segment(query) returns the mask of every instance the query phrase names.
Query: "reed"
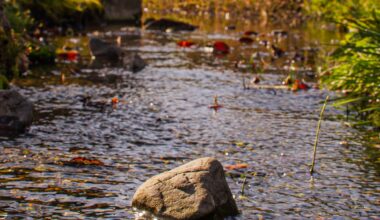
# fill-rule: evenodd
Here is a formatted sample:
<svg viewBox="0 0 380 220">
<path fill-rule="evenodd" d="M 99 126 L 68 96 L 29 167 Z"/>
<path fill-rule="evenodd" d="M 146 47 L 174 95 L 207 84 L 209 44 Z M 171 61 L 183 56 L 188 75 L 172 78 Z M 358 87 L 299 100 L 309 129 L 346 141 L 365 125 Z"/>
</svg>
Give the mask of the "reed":
<svg viewBox="0 0 380 220">
<path fill-rule="evenodd" d="M 319 136 L 321 128 L 321 124 L 323 119 L 323 115 L 325 111 L 329 98 L 329 96 L 327 96 L 325 100 L 324 104 L 321 110 L 319 119 L 317 127 L 315 140 L 314 144 L 313 157 L 312 164 L 310 170 L 310 174 L 313 175 L 314 171 L 314 169 L 316 157 L 317 148 L 318 144 Z"/>
</svg>

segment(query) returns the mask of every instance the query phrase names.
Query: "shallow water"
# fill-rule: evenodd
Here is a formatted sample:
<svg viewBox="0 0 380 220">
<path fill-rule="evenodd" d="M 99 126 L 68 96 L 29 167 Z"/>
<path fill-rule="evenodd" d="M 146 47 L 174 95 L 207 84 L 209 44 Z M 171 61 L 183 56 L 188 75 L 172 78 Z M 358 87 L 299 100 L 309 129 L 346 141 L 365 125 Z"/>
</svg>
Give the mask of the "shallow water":
<svg viewBox="0 0 380 220">
<path fill-rule="evenodd" d="M 243 46 L 238 43 L 239 31 L 220 33 L 166 34 L 149 32 L 113 29 L 113 32 L 101 32 L 99 36 L 111 40 L 122 35 L 122 45 L 126 51 L 138 51 L 149 63 L 148 67 L 135 75 L 119 67 L 92 68 L 85 65 L 82 69 L 66 74 L 64 81 L 59 71 L 48 71 L 39 75 L 35 74 L 17 83 L 21 92 L 36 103 L 37 119 L 27 134 L 16 137 L 0 139 L 0 216 L 16 219 L 35 218 L 86 219 L 97 218 L 120 219 L 133 219 L 135 214 L 130 205 L 132 197 L 137 187 L 151 176 L 170 169 L 196 158 L 210 156 L 217 158 L 225 165 L 241 163 L 248 163 L 248 169 L 227 171 L 227 179 L 241 211 L 241 219 L 280 218 L 302 219 L 323 217 L 328 218 L 375 218 L 379 216 L 380 181 L 378 165 L 371 159 L 362 133 L 346 126 L 335 118 L 340 112 L 331 107 L 327 108 L 322 126 L 316 169 L 318 173 L 312 180 L 308 173 L 316 127 L 321 103 L 329 93 L 323 90 L 313 89 L 294 93 L 288 90 L 260 89 L 243 90 L 242 77 L 248 80 L 254 76 L 249 68 L 236 69 L 233 64 L 240 59 L 249 60 L 248 56 L 254 52 L 266 50 L 256 41 L 253 45 Z M 286 57 L 269 63 L 261 77 L 262 84 L 278 85 L 286 77 L 288 61 L 295 48 L 316 47 L 315 41 L 298 30 L 292 30 L 285 39 L 269 39 L 288 51 Z M 202 50 L 204 45 L 220 38 L 232 45 L 232 53 L 224 57 L 217 57 Z M 115 107 L 84 107 L 80 98 L 87 95 L 97 100 L 108 100 L 116 96 L 122 101 Z M 66 162 L 77 156 L 92 157 L 104 162 L 105 166 L 70 166 Z M 314 85 L 312 74 L 313 62 L 309 60 L 298 64 L 299 74 Z M 177 47 L 175 42 L 181 39 L 191 39 L 201 45 L 185 49 Z M 209 109 L 216 94 L 224 107 L 216 112 Z M 245 175 L 247 178 L 243 197 L 240 193 Z M 339 143 L 344 140 L 349 141 L 346 147 Z"/>
</svg>

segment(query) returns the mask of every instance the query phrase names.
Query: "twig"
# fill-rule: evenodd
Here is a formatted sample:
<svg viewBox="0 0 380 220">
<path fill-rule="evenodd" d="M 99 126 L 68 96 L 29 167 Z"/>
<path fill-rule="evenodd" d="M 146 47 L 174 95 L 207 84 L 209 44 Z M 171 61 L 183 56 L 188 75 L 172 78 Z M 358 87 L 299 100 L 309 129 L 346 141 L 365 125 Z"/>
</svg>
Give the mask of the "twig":
<svg viewBox="0 0 380 220">
<path fill-rule="evenodd" d="M 323 117 L 324 112 L 326 108 L 329 97 L 328 95 L 326 98 L 323 106 L 320 113 L 320 116 L 317 127 L 316 136 L 314 145 L 313 158 L 313 159 L 310 171 L 310 175 L 313 175 L 314 171 L 314 170 L 316 155 L 317 148 L 319 136 L 321 125 L 321 124 Z"/>
</svg>

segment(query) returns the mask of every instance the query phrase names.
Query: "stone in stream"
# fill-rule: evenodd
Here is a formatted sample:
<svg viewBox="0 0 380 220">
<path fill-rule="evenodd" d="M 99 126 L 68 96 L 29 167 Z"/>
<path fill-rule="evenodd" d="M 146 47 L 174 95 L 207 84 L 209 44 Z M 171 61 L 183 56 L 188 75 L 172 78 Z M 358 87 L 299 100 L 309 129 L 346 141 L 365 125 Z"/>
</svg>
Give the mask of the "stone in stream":
<svg viewBox="0 0 380 220">
<path fill-rule="evenodd" d="M 161 19 L 157 20 L 150 18 L 145 22 L 145 29 L 150 30 L 155 30 L 168 32 L 187 31 L 193 31 L 197 29 L 197 27 L 193 25 L 178 21 L 176 21 L 168 19 Z"/>
<path fill-rule="evenodd" d="M 90 48 L 91 54 L 95 57 L 97 61 L 114 63 L 115 64 L 120 63 L 129 70 L 135 73 L 140 71 L 146 67 L 146 63 L 138 54 L 134 53 L 127 53 L 120 48 L 116 45 L 110 43 L 96 38 L 90 38 L 89 46 Z"/>
<path fill-rule="evenodd" d="M 25 131 L 25 129 L 31 125 L 33 121 L 33 104 L 28 100 L 21 95 L 15 90 L 0 90 L 0 135 L 10 135 L 20 133 Z"/>
<path fill-rule="evenodd" d="M 225 178 L 223 167 L 220 162 L 213 158 L 206 157 L 195 160 L 181 166 L 148 179 L 145 183 L 140 186 L 134 195 L 132 202 L 133 206 L 139 209 L 150 211 L 156 216 L 171 219 L 182 220 L 211 219 L 223 219 L 223 217 L 238 215 L 238 209 Z"/>
<path fill-rule="evenodd" d="M 105 17 L 107 21 L 116 22 L 127 22 L 136 24 L 140 24 L 142 13 L 142 0 L 102 0 L 102 1 L 104 8 L 105 13 Z"/>
<path fill-rule="evenodd" d="M 91 38 L 89 42 L 89 43 L 91 54 L 97 58 L 117 61 L 121 59 L 123 55 L 123 52 L 121 48 L 117 46 L 99 39 L 97 38 Z"/>
</svg>

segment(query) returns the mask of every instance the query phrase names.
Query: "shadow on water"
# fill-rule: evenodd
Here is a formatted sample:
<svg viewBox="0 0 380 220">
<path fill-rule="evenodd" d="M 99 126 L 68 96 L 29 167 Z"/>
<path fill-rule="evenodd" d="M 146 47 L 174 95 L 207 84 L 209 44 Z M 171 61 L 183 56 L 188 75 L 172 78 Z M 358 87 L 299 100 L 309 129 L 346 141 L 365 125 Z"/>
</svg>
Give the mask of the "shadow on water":
<svg viewBox="0 0 380 220">
<path fill-rule="evenodd" d="M 224 165 L 246 163 L 249 167 L 238 170 L 227 170 L 228 181 L 242 213 L 241 219 L 274 218 L 278 217 L 297 218 L 339 217 L 356 218 L 369 218 L 379 216 L 379 182 L 378 151 L 368 147 L 362 132 L 343 125 L 335 116 L 341 112 L 332 108 L 326 110 L 326 119 L 323 123 L 317 162 L 318 175 L 311 182 L 308 171 L 319 110 L 322 101 L 329 92 L 318 89 L 294 92 L 284 89 L 243 89 L 242 80 L 243 76 L 249 81 L 255 76 L 259 76 L 263 85 L 279 85 L 290 72 L 290 65 L 295 65 L 294 74 L 304 79 L 313 87 L 316 83 L 314 72 L 316 68 L 313 53 L 314 49 L 325 50 L 324 44 L 336 34 L 327 31 L 312 29 L 289 29 L 286 37 L 274 37 L 271 29 L 242 26 L 233 31 L 209 32 L 202 29 L 193 33 L 161 33 L 115 27 L 103 32 L 90 33 L 111 42 L 121 36 L 121 45 L 125 51 L 138 52 L 150 65 L 136 75 L 119 66 L 98 66 L 94 68 L 86 63 L 54 69 L 45 69 L 41 72 L 33 71 L 30 76 L 17 82 L 21 92 L 35 102 L 38 115 L 36 121 L 27 134 L 11 138 L 0 138 L 0 216 L 15 218 L 54 218 L 77 219 L 102 218 L 134 218 L 135 212 L 130 206 L 130 201 L 137 187 L 149 177 L 199 157 L 210 156 L 218 158 Z M 219 57 L 207 52 L 207 45 L 215 41 L 224 41 L 230 45 L 232 53 Z M 261 33 L 251 45 L 242 45 L 238 40 L 247 29 Z M 88 165 L 68 165 L 77 157 L 94 158 L 103 162 L 104 166 Z M 266 40 L 285 50 L 285 55 L 274 60 L 269 49 L 262 44 Z M 208 108 L 216 94 L 224 107 L 216 112 Z M 175 43 L 180 40 L 191 40 L 197 45 L 189 48 L 180 48 Z M 301 52 L 305 59 L 291 62 L 297 52 Z M 239 192 L 246 176 L 246 183 L 244 196 Z M 119 101 L 115 107 L 111 101 L 116 96 Z M 347 140 L 348 145 L 342 146 L 342 140 Z M 254 69 L 250 64 L 251 60 L 257 65 Z"/>
</svg>

